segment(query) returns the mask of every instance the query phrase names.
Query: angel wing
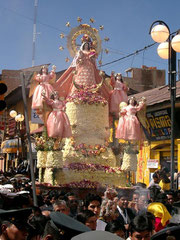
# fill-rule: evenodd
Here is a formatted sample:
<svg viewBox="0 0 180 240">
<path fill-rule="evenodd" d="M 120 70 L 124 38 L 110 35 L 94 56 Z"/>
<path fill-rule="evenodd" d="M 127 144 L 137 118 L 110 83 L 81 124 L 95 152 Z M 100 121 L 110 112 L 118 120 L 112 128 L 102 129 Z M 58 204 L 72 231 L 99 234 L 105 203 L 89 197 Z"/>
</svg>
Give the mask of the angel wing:
<svg viewBox="0 0 180 240">
<path fill-rule="evenodd" d="M 32 96 L 34 92 L 36 87 L 37 87 L 38 83 L 35 79 L 35 77 L 37 74 L 38 73 L 34 72 L 30 80 L 30 84 L 29 97 L 31 97 Z"/>
<path fill-rule="evenodd" d="M 138 120 L 140 121 L 141 125 L 145 128 L 147 128 L 146 117 L 146 104 L 144 104 L 143 108 L 139 111 L 137 113 Z"/>
</svg>

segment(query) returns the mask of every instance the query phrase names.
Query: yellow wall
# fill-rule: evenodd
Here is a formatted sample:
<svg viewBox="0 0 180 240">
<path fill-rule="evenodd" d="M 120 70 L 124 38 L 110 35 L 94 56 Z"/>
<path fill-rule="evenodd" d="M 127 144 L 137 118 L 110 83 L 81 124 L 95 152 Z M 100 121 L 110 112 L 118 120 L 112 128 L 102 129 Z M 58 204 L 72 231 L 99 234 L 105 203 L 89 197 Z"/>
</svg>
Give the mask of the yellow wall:
<svg viewBox="0 0 180 240">
<path fill-rule="evenodd" d="M 160 165 L 160 155 L 165 156 L 170 156 L 171 152 L 170 147 L 170 140 L 166 140 L 162 141 L 159 141 L 153 142 L 149 144 L 146 142 L 144 142 L 144 146 L 140 149 L 138 156 L 138 162 L 136 180 L 138 182 L 142 182 L 146 184 L 148 187 L 150 175 L 151 171 L 152 173 L 157 169 L 155 168 L 147 168 L 147 163 L 148 159 L 158 159 L 159 163 L 159 164 L 158 168 L 162 167 Z M 175 141 L 175 157 L 177 154 L 178 166 L 178 171 L 180 171 L 180 139 L 179 139 Z"/>
</svg>

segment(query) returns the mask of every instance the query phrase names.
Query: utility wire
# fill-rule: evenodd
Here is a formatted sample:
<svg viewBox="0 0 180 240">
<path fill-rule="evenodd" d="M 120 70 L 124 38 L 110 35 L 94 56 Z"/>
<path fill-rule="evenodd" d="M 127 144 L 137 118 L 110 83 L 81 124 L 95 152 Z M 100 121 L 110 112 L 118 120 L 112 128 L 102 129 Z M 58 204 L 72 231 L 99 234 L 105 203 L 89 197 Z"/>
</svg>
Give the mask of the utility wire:
<svg viewBox="0 0 180 240">
<path fill-rule="evenodd" d="M 11 9 L 1 6 L 0 7 L 1 8 L 5 10 L 9 11 L 23 18 L 28 19 L 28 20 L 33 22 L 35 20 L 33 18 L 29 17 L 17 12 L 17 11 Z M 48 24 L 42 22 L 37 20 L 38 23 L 42 25 L 55 30 L 59 32 L 66 33 L 68 33 L 58 28 Z"/>
<path fill-rule="evenodd" d="M 154 43 L 149 45 L 144 47 L 145 48 L 143 48 L 132 53 L 120 58 L 107 63 L 101 65 L 101 67 L 109 65 L 122 60 L 135 55 L 147 49 L 148 48 L 149 48 L 155 45 L 156 43 L 157 42 Z"/>
</svg>

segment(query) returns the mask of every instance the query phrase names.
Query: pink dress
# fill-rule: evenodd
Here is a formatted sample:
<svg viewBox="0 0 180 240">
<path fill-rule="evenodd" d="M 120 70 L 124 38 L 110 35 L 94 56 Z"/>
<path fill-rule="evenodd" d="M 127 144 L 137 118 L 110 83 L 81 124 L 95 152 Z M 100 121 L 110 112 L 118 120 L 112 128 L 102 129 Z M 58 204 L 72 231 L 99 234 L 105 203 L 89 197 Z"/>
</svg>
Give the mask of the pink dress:
<svg viewBox="0 0 180 240">
<path fill-rule="evenodd" d="M 43 101 L 42 92 L 44 92 L 46 97 L 49 99 L 51 95 L 54 90 L 52 85 L 49 82 L 51 79 L 55 77 L 55 73 L 53 72 L 49 73 L 51 74 L 41 74 L 43 75 L 38 74 L 35 79 L 35 80 L 39 82 L 39 84 L 35 89 L 32 99 L 32 109 L 37 109 L 35 110 L 42 109 L 43 109 Z"/>
<path fill-rule="evenodd" d="M 128 88 L 127 88 L 126 84 L 125 84 L 119 80 L 113 81 L 115 81 L 114 84 L 114 88 L 112 92 L 111 91 L 110 102 L 110 112 L 113 113 L 119 113 L 119 104 L 122 102 L 126 102 L 127 104 L 128 99 L 127 92 Z"/>
<path fill-rule="evenodd" d="M 68 138 L 72 136 L 71 128 L 69 120 L 67 115 L 65 112 L 65 105 L 62 101 L 58 100 L 46 100 L 47 104 L 51 106 L 53 109 L 51 113 L 49 115 L 47 121 L 47 128 L 48 136 L 50 137 L 57 138 L 55 137 L 62 138 Z"/>
<path fill-rule="evenodd" d="M 123 109 L 121 113 L 122 115 L 119 119 L 119 120 L 116 132 L 116 138 L 120 139 L 129 140 L 142 140 L 142 135 L 140 125 L 140 123 L 136 115 L 137 111 L 139 111 L 143 108 L 144 104 L 140 104 L 139 106 L 133 106 L 129 104 L 128 106 Z"/>
<path fill-rule="evenodd" d="M 58 91 L 60 97 L 64 97 L 65 99 L 69 96 L 73 94 L 76 89 L 73 84 L 73 76 L 74 78 L 73 71 L 76 70 L 77 72 L 76 76 L 75 74 L 75 79 L 74 79 L 77 84 L 87 86 L 91 86 L 94 84 L 99 84 L 102 80 L 102 79 L 99 74 L 99 70 L 97 69 L 95 60 L 95 56 L 93 52 L 83 52 L 81 56 L 78 54 L 74 61 L 72 62 L 74 62 L 73 66 L 70 66 L 57 81 L 53 85 L 55 90 Z M 110 93 L 109 88 L 103 83 L 100 89 L 99 90 L 101 96 L 103 96 L 109 103 L 109 99 Z M 80 59 L 82 59 L 82 62 L 80 62 Z"/>
<path fill-rule="evenodd" d="M 91 52 L 81 52 L 81 55 L 78 56 L 76 62 L 76 70 L 77 72 L 74 79 L 77 84 L 83 86 L 91 86 L 95 84 L 96 84 L 95 75 L 95 61 L 94 57 Z M 73 85 L 72 94 L 76 89 Z"/>
</svg>

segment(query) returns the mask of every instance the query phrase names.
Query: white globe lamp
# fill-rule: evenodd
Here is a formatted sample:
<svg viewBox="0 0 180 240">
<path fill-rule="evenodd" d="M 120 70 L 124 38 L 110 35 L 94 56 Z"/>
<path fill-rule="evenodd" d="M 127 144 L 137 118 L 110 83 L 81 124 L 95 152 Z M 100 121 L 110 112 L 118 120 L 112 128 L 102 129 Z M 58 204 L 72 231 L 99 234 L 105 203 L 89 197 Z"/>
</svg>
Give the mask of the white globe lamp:
<svg viewBox="0 0 180 240">
<path fill-rule="evenodd" d="M 11 110 L 9 114 L 12 118 L 15 118 L 17 116 L 17 112 L 15 110 Z"/>
<path fill-rule="evenodd" d="M 156 42 L 161 43 L 167 40 L 169 36 L 169 32 L 168 28 L 164 25 L 159 24 L 159 25 L 154 26 L 151 31 L 151 35 L 152 39 Z"/>
<path fill-rule="evenodd" d="M 157 49 L 157 52 L 159 56 L 163 59 L 168 59 L 169 57 L 169 43 L 167 42 L 162 42 L 164 43 L 160 43 Z"/>
<path fill-rule="evenodd" d="M 171 45 L 173 49 L 177 52 L 180 52 L 180 34 L 179 34 L 174 37 L 173 38 L 171 42 Z"/>
</svg>

